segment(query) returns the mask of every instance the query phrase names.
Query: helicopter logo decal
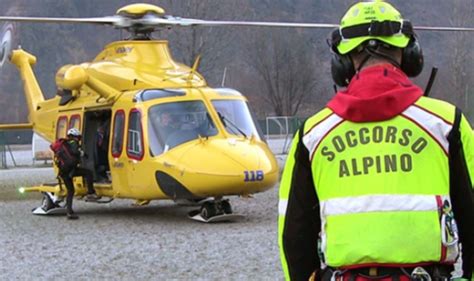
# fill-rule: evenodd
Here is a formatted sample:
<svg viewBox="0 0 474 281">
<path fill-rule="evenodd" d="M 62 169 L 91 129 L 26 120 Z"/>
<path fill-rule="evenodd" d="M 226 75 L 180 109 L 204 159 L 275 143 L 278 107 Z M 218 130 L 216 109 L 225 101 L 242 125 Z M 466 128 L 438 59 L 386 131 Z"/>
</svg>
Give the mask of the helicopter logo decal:
<svg viewBox="0 0 474 281">
<path fill-rule="evenodd" d="M 115 51 L 117 54 L 121 54 L 128 53 L 132 52 L 133 48 L 134 47 L 119 47 L 115 49 Z"/>
</svg>

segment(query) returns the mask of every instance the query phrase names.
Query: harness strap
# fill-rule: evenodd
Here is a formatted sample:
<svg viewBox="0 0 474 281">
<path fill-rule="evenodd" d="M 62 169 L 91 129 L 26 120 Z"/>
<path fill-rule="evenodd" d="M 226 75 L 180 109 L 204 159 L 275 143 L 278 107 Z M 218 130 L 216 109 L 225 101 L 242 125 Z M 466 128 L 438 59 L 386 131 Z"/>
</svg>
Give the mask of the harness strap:
<svg viewBox="0 0 474 281">
<path fill-rule="evenodd" d="M 439 265 L 432 265 L 434 266 L 422 267 L 408 268 L 398 267 L 400 268 L 394 267 L 363 268 L 348 270 L 350 269 L 343 270 L 331 268 L 327 268 L 321 272 L 317 272 L 321 276 L 316 276 L 316 280 L 327 281 L 354 281 L 361 277 L 364 280 L 375 280 L 391 278 L 391 281 L 399 281 L 404 279 L 415 280 L 449 281 L 451 269 L 445 266 Z M 423 277 L 425 278 L 429 276 L 430 279 L 418 279 L 424 275 L 419 273 L 424 273 L 428 275 Z M 371 269 L 376 269 L 377 274 L 370 274 L 376 272 Z"/>
<path fill-rule="evenodd" d="M 352 273 L 354 272 L 349 272 L 349 281 L 355 281 L 356 277 L 356 274 Z"/>
<path fill-rule="evenodd" d="M 460 137 L 461 137 L 459 129 L 461 120 L 462 114 L 461 110 L 457 107 L 455 109 L 455 116 L 452 129 L 448 135 L 448 139 L 450 142 L 450 149 L 452 146 L 452 152 L 456 152 L 460 149 L 461 143 Z M 451 150 L 450 153 L 451 155 Z"/>
</svg>

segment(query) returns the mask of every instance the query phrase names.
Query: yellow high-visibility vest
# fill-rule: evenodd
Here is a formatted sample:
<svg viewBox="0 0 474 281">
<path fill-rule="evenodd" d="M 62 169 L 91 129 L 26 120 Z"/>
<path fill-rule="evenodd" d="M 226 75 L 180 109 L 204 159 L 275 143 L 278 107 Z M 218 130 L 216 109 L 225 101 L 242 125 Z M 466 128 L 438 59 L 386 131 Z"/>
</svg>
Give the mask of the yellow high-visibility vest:
<svg viewBox="0 0 474 281">
<path fill-rule="evenodd" d="M 321 252 L 325 264 L 332 267 L 346 267 L 368 265 L 402 265 L 436 262 L 454 263 L 458 255 L 459 246 L 454 237 L 446 237 L 445 226 L 451 204 L 449 196 L 449 145 L 448 136 L 452 129 L 455 115 L 455 107 L 442 101 L 423 97 L 401 114 L 389 120 L 380 122 L 354 123 L 343 119 L 327 108 L 307 120 L 304 128 L 303 145 L 308 148 L 315 189 L 320 203 L 321 231 Z M 286 169 L 295 165 L 293 156 L 300 139 L 296 135 L 286 164 L 280 188 L 279 219 L 279 234 L 283 233 L 292 169 Z M 465 134 L 470 127 L 466 119 L 462 117 L 460 125 L 461 137 L 470 143 L 464 147 L 467 160 L 471 165 L 474 161 L 472 137 Z M 282 247 L 280 246 L 284 271 L 286 262 Z M 470 177 L 474 172 L 469 168 Z M 281 234 L 278 241 L 282 244 Z"/>
</svg>

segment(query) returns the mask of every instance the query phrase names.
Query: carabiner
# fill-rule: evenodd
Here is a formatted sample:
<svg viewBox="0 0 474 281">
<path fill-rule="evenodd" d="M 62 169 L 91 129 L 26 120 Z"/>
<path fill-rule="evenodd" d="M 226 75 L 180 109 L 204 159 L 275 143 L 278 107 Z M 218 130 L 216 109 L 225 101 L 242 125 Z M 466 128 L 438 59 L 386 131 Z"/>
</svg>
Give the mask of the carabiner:
<svg viewBox="0 0 474 281">
<path fill-rule="evenodd" d="M 330 281 L 338 281 L 338 277 L 342 275 L 343 273 L 342 271 L 338 270 L 334 270 L 331 277 Z"/>
<path fill-rule="evenodd" d="M 430 274 L 423 268 L 421 267 L 416 267 L 412 272 L 410 276 L 410 280 L 413 281 L 432 281 Z"/>
</svg>

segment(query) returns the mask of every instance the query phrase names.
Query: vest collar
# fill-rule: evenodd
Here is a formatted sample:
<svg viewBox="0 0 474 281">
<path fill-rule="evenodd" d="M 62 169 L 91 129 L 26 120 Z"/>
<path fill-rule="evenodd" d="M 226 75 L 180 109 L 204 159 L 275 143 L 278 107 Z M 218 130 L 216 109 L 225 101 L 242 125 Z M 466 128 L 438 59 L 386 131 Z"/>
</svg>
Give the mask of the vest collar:
<svg viewBox="0 0 474 281">
<path fill-rule="evenodd" d="M 418 100 L 423 94 L 422 89 L 412 83 L 404 73 L 396 67 L 390 64 L 381 64 L 365 68 L 354 76 L 349 85 L 345 91 L 339 91 L 327 105 L 332 110 L 341 117 L 352 122 L 367 122 L 382 121 L 390 119 L 401 113 L 407 108 Z"/>
</svg>

